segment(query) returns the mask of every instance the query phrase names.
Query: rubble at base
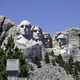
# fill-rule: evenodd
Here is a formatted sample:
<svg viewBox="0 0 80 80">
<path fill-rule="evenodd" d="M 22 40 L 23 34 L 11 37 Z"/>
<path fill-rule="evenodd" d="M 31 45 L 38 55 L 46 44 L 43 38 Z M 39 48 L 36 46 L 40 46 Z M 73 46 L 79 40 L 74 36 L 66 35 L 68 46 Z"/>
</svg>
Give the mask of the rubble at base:
<svg viewBox="0 0 80 80">
<path fill-rule="evenodd" d="M 39 69 L 34 71 L 33 72 L 31 75 L 29 80 L 75 80 L 70 76 L 72 75 L 67 75 L 64 69 L 58 66 L 54 66 L 50 64 L 48 64 Z"/>
</svg>

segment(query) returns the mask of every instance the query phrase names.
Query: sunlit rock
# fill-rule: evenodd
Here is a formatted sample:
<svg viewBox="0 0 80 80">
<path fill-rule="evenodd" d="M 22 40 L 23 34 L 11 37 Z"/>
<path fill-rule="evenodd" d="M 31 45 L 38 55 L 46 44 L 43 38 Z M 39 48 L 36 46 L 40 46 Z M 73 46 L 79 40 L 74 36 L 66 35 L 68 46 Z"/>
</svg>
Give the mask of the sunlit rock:
<svg viewBox="0 0 80 80">
<path fill-rule="evenodd" d="M 41 41 L 43 39 L 42 30 L 39 26 L 33 26 L 32 29 L 33 39 L 37 41 L 40 40 Z"/>
<path fill-rule="evenodd" d="M 52 39 L 49 33 L 45 32 L 43 32 L 43 37 L 44 35 L 43 39 L 43 43 L 46 49 L 47 48 L 52 48 Z"/>
<path fill-rule="evenodd" d="M 18 26 L 20 30 L 20 34 L 21 34 L 27 38 L 27 39 L 31 39 L 32 35 L 31 34 L 31 27 L 32 27 L 31 23 L 27 20 L 23 20 Z"/>
</svg>

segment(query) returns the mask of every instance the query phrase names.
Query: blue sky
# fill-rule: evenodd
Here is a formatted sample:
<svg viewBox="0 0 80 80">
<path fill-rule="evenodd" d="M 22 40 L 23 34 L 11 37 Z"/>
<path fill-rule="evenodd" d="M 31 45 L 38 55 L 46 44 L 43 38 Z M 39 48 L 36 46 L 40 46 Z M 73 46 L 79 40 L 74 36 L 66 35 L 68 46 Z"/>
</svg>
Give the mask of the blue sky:
<svg viewBox="0 0 80 80">
<path fill-rule="evenodd" d="M 15 22 L 17 23 L 15 24 L 19 24 L 22 20 L 26 19 L 31 21 L 32 24 L 37 24 L 44 30 L 42 31 L 46 31 L 52 33 L 58 31 L 63 31 L 69 28 L 74 26 L 75 27 L 80 27 L 80 0 L 0 0 L 0 15 L 4 15 L 7 16 Z"/>
</svg>

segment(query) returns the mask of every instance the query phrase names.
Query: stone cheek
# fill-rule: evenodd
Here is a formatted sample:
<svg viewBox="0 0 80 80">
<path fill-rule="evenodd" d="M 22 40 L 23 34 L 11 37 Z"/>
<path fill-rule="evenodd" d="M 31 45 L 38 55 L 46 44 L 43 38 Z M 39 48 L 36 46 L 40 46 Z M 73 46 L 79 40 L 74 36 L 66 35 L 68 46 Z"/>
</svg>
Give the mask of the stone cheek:
<svg viewBox="0 0 80 80">
<path fill-rule="evenodd" d="M 69 37 L 69 44 L 74 45 L 78 47 L 79 47 L 80 43 L 80 41 L 78 40 L 80 40 L 78 35 L 76 35 L 70 34 Z"/>
</svg>

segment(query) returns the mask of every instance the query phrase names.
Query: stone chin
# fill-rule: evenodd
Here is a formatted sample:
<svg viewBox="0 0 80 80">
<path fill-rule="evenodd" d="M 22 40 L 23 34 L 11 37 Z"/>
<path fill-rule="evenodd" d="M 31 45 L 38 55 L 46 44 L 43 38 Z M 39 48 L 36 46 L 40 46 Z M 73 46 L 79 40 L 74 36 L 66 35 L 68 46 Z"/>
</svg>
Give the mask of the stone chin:
<svg viewBox="0 0 80 80">
<path fill-rule="evenodd" d="M 39 40 L 40 38 L 38 36 L 34 35 L 33 37 L 35 40 Z"/>
</svg>

